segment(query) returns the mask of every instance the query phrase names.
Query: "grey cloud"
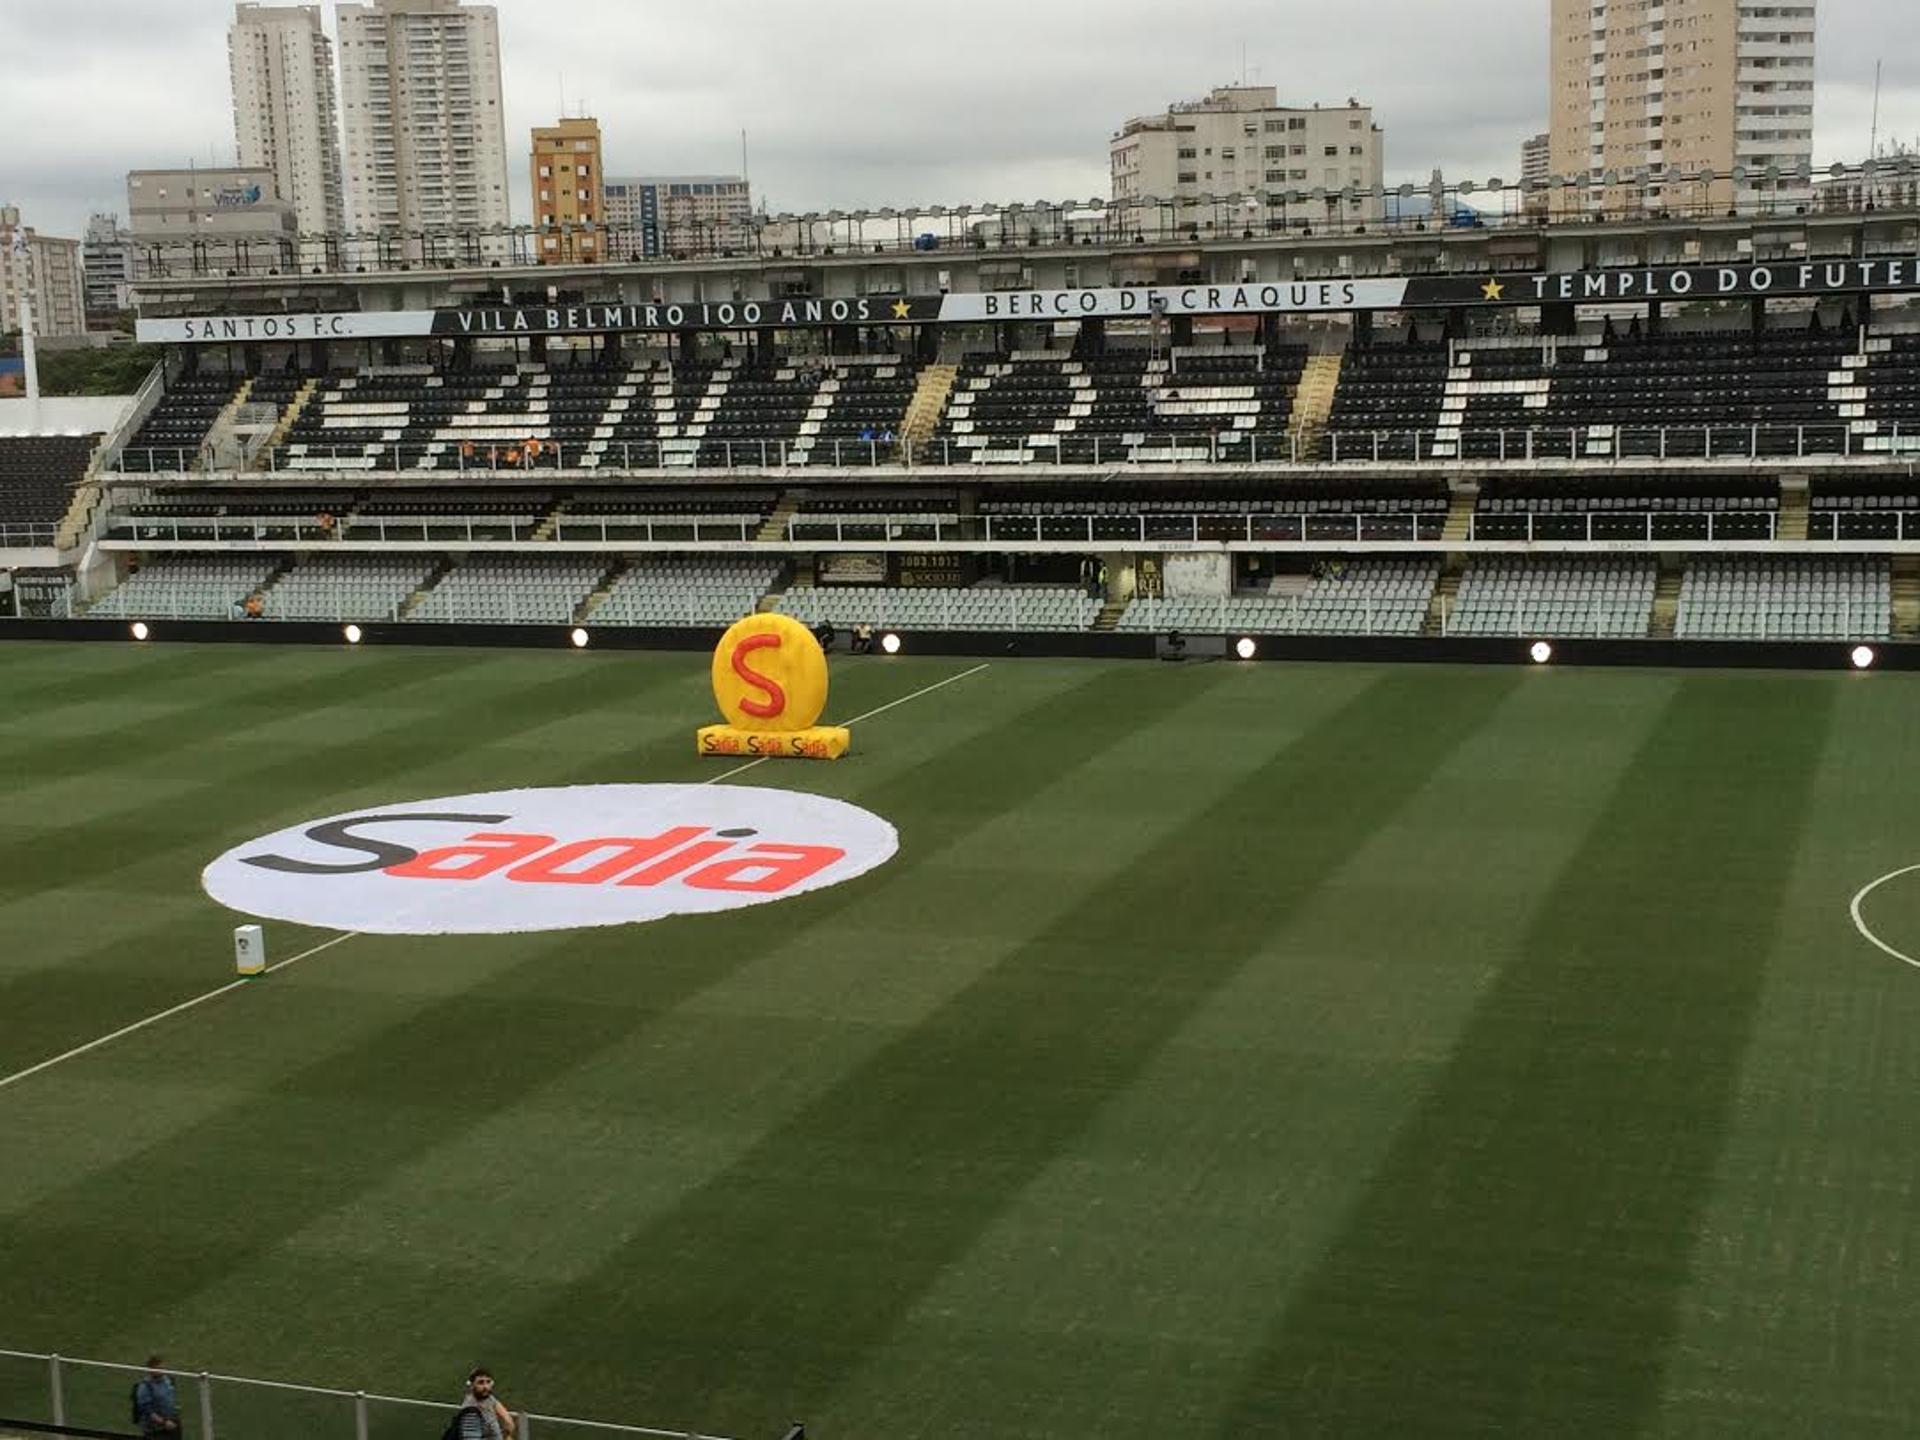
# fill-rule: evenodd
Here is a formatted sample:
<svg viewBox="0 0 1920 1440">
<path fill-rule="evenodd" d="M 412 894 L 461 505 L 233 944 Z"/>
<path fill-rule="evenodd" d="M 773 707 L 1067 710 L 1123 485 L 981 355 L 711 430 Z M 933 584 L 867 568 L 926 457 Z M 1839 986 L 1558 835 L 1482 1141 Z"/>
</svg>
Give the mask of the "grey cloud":
<svg viewBox="0 0 1920 1440">
<path fill-rule="evenodd" d="M 1386 131 L 1389 179 L 1422 181 L 1435 164 L 1457 178 L 1513 177 L 1521 139 L 1545 126 L 1547 24 L 1542 0 L 1315 0 L 972 0 L 962 8 L 860 0 L 746 0 L 697 6 L 663 0 L 500 0 L 510 159 L 516 205 L 524 210 L 527 129 L 583 101 L 603 122 L 609 172 L 735 170 L 747 128 L 755 190 L 781 210 L 1104 195 L 1107 137 L 1125 119 L 1240 77 L 1243 65 L 1294 103 L 1369 102 Z M 0 152 L 0 197 L 18 202 L 42 230 L 77 235 L 92 208 L 122 208 L 126 169 L 232 158 L 224 31 L 232 10 L 227 0 L 0 0 L 0 135 L 37 137 Z M 1889 58 L 1881 109 L 1881 138 L 1920 138 L 1920 7 L 1912 0 L 1820 0 L 1817 152 L 1822 163 L 1866 152 L 1874 57 Z"/>
</svg>

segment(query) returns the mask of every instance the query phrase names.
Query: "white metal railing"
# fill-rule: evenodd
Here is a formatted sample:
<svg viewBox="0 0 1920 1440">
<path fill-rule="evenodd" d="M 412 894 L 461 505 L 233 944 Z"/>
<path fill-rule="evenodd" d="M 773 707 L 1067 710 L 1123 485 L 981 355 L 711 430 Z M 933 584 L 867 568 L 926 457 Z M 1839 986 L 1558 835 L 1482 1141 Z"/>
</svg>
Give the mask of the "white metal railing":
<svg viewBox="0 0 1920 1440">
<path fill-rule="evenodd" d="M 938 589 L 937 598 L 909 587 L 846 587 L 846 593 L 837 593 L 836 585 L 817 585 L 808 589 L 788 591 L 782 598 L 782 610 L 808 623 L 828 622 L 841 627 L 865 623 L 881 628 L 896 626 L 908 629 L 1075 632 L 1089 629 L 1102 603 L 1099 595 L 1071 587 L 976 587 L 962 591 Z"/>
<path fill-rule="evenodd" d="M 1025 543 L 1101 544 L 1309 542 L 1358 543 L 1368 540 L 1439 540 L 1447 517 L 1439 511 L 1350 511 L 1296 514 L 1245 512 L 1201 512 L 1125 515 L 1096 513 L 1035 515 L 992 513 L 933 522 L 918 516 L 881 514 L 813 519 L 801 513 L 789 521 L 786 533 L 788 543 L 833 542 L 838 544 L 908 540 L 941 543 Z"/>
<path fill-rule="evenodd" d="M 458 1400 L 437 1401 L 199 1371 L 163 1370 L 175 1381 L 182 1414 L 196 1440 L 216 1440 L 223 1434 L 245 1440 L 263 1436 L 299 1436 L 301 1440 L 373 1440 L 433 1433 L 434 1420 L 418 1412 L 450 1419 Z M 27 1423 L 92 1428 L 115 1434 L 127 1433 L 130 1390 L 147 1371 L 144 1365 L 83 1359 L 40 1352 L 0 1349 L 0 1360 L 11 1362 L 0 1374 L 0 1418 Z M 591 1434 L 657 1437 L 661 1440 L 728 1440 L 688 1428 L 662 1428 L 516 1410 L 519 1440 L 554 1440 Z M 33 1409 L 36 1413 L 16 1413 L 16 1407 Z"/>
<path fill-rule="evenodd" d="M 156 362 L 150 369 L 118 425 L 104 436 L 96 458 L 96 468 L 101 471 L 116 469 L 123 447 L 158 404 L 165 391 L 165 362 Z"/>
<path fill-rule="evenodd" d="M 1473 513 L 1469 519 L 1467 541 L 1582 541 L 1588 543 L 1636 542 L 1650 544 L 1657 540 L 1773 540 L 1779 537 L 1777 511 L 1624 511 Z M 1685 521 L 1705 521 L 1703 534 L 1677 534 Z M 1596 534 L 1596 521 L 1606 533 Z M 1655 534 L 1656 529 L 1666 529 L 1666 534 Z M 1764 527 L 1764 533 L 1750 533 Z"/>
<path fill-rule="evenodd" d="M 456 474 L 534 480 L 557 472 L 603 474 L 834 469 L 1073 466 L 1175 468 L 1232 465 L 1302 466 L 1411 463 L 1472 468 L 1560 461 L 1645 463 L 1651 461 L 1892 460 L 1920 456 L 1920 432 L 1890 420 L 1883 429 L 1855 430 L 1854 423 L 1774 425 L 1628 426 L 1600 423 L 1586 426 L 1471 429 L 1329 429 L 1317 439 L 1297 431 L 1084 436 L 1073 433 L 942 436 L 917 444 L 908 440 L 584 442 L 548 442 L 535 457 L 510 461 L 507 446 L 488 447 L 470 458 L 433 443 L 386 443 L 374 445 L 275 447 L 264 452 L 266 473 L 336 477 L 407 474 L 430 478 Z M 128 474 L 253 474 L 225 470 L 201 447 L 124 450 L 113 468 Z"/>
</svg>

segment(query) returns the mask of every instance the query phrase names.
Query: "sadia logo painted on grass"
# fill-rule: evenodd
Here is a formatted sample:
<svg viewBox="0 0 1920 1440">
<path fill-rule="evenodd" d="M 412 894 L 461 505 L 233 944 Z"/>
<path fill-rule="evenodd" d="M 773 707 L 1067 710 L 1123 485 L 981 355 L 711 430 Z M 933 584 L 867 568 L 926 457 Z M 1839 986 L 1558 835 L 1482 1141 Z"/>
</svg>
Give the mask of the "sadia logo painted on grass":
<svg viewBox="0 0 1920 1440">
<path fill-rule="evenodd" d="M 882 864 L 897 850 L 897 834 L 889 823 L 850 804 L 818 796 L 767 788 L 700 785 L 606 785 L 494 792 L 367 808 L 288 828 L 227 851 L 203 871 L 202 885 L 215 900 L 244 913 L 334 929 L 390 934 L 509 933 L 623 924 L 759 904 L 842 883 Z"/>
</svg>

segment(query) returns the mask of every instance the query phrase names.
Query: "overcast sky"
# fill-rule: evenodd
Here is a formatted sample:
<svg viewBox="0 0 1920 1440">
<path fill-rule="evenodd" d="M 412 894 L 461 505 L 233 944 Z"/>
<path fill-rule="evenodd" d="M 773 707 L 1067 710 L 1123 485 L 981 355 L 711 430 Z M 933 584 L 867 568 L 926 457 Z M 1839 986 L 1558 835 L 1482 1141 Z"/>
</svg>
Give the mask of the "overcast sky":
<svg viewBox="0 0 1920 1440">
<path fill-rule="evenodd" d="M 515 220 L 525 220 L 528 128 L 584 108 L 601 119 L 609 174 L 738 170 L 745 128 L 754 193 L 774 211 L 1105 196 L 1108 135 L 1123 120 L 1242 77 L 1277 85 L 1285 103 L 1369 102 L 1386 133 L 1388 181 L 1423 180 L 1437 164 L 1453 179 L 1515 178 L 1520 140 L 1545 127 L 1547 0 L 962 0 L 954 5 L 900 0 L 498 0 Z M 0 0 L 0 201 L 20 204 L 27 222 L 50 234 L 80 235 L 92 210 L 124 211 L 126 170 L 234 159 L 225 31 L 233 9 L 225 0 Z M 1880 137 L 1920 139 L 1920 0 L 1819 0 L 1816 162 L 1859 159 L 1867 152 L 1875 58 L 1885 58 Z"/>
</svg>

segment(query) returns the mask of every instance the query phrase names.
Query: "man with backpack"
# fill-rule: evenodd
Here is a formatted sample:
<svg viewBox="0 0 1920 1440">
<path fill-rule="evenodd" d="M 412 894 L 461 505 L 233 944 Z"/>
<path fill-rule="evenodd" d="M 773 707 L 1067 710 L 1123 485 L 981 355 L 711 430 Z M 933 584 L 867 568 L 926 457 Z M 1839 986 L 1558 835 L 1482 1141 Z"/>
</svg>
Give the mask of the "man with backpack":
<svg viewBox="0 0 1920 1440">
<path fill-rule="evenodd" d="M 512 1440 L 516 1430 L 515 1418 L 506 1405 L 494 1395 L 494 1375 L 484 1366 L 473 1370 L 468 1377 L 468 1387 L 460 1406 L 443 1433 L 442 1440 Z"/>
<path fill-rule="evenodd" d="M 142 1436 L 158 1436 L 177 1435 L 182 1431 L 174 1381 L 164 1370 L 162 1356 L 152 1355 L 147 1362 L 148 1374 L 133 1386 L 130 1399 L 132 1421 Z"/>
</svg>

